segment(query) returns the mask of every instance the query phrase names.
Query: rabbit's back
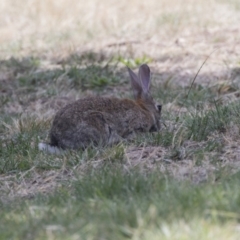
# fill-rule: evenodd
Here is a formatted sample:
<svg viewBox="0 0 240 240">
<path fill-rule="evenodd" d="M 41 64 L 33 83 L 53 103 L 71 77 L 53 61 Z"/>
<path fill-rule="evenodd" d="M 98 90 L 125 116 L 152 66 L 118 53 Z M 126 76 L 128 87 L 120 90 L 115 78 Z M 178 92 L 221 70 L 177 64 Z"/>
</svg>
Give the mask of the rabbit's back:
<svg viewBox="0 0 240 240">
<path fill-rule="evenodd" d="M 138 116 L 136 115 L 142 114 L 147 116 L 150 114 L 145 113 L 143 114 L 144 111 L 135 101 L 128 99 L 109 98 L 105 97 L 89 97 L 81 99 L 67 105 L 63 108 L 57 112 L 53 124 L 59 124 L 66 125 L 66 127 L 73 126 L 78 124 L 80 119 L 84 119 L 92 112 L 100 112 L 104 113 L 109 114 L 109 118 L 111 115 L 115 120 L 119 120 L 123 118 L 132 119 L 132 115 Z"/>
</svg>

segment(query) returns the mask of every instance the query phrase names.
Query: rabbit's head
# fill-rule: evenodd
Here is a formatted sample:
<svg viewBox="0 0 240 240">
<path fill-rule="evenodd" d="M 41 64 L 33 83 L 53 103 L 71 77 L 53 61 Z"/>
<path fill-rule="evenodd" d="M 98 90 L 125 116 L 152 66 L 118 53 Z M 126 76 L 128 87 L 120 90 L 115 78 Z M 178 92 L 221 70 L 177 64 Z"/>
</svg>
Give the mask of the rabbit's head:
<svg viewBox="0 0 240 240">
<path fill-rule="evenodd" d="M 138 105 L 139 105 L 143 108 L 148 111 L 151 116 L 153 117 L 154 121 L 150 129 L 151 132 L 158 131 L 160 128 L 160 124 L 161 110 L 162 106 L 156 103 L 150 93 L 150 88 L 151 76 L 149 67 L 145 64 L 144 64 L 139 67 L 138 77 L 129 67 L 128 70 L 131 81 L 131 85 L 133 92 L 134 98 Z"/>
</svg>

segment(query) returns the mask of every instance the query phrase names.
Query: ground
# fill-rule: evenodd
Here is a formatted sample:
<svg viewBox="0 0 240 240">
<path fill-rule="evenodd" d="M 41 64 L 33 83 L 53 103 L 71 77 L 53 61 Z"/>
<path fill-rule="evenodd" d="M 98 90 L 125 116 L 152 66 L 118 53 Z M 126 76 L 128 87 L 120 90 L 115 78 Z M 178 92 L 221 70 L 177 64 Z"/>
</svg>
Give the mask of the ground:
<svg viewBox="0 0 240 240">
<path fill-rule="evenodd" d="M 84 2 L 73 0 L 24 1 L 3 0 L 0 5 L 0 51 L 0 168 L 1 210 L 3 215 L 0 239 L 10 238 L 15 239 L 112 239 L 112 235 L 119 239 L 127 238 L 138 239 L 212 239 L 213 234 L 218 239 L 239 239 L 239 196 L 238 192 L 240 161 L 240 110 L 239 100 L 240 94 L 240 3 L 236 0 L 187 0 L 139 1 L 91 0 Z M 128 97 L 132 96 L 126 65 L 135 70 L 143 63 L 148 63 L 152 73 L 152 95 L 162 106 L 161 133 L 140 135 L 132 141 L 105 148 L 90 148 L 84 151 L 71 151 L 62 156 L 49 155 L 37 150 L 37 144 L 42 141 L 47 141 L 52 119 L 57 110 L 73 100 L 90 95 Z M 16 225 L 16 235 L 9 230 Z"/>
</svg>

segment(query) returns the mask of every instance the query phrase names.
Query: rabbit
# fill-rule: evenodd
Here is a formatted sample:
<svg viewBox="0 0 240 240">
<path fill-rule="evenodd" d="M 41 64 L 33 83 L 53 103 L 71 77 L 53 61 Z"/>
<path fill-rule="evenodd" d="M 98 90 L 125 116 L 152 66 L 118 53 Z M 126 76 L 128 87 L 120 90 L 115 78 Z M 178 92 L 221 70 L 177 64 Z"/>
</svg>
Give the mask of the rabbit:
<svg viewBox="0 0 240 240">
<path fill-rule="evenodd" d="M 54 119 L 49 133 L 50 139 L 50 143 L 39 143 L 39 149 L 51 153 L 60 153 L 67 149 L 72 149 L 77 150 L 86 148 L 92 144 L 95 146 L 103 146 L 115 144 L 134 138 L 137 133 L 142 132 L 155 132 L 160 130 L 161 105 L 157 105 L 150 94 L 150 70 L 147 64 L 140 65 L 138 76 L 128 67 L 128 71 L 130 76 L 132 91 L 133 89 L 134 100 L 128 99 L 122 99 L 110 97 L 87 97 L 76 101 L 65 106 L 57 112 Z"/>
</svg>

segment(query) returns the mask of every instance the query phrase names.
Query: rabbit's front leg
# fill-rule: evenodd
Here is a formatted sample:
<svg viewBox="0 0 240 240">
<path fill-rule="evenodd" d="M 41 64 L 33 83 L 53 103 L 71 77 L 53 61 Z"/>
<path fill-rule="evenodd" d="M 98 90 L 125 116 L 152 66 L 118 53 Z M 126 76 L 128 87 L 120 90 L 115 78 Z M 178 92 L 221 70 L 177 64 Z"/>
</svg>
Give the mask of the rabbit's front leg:
<svg viewBox="0 0 240 240">
<path fill-rule="evenodd" d="M 109 136 L 108 141 L 108 145 L 112 145 L 117 144 L 117 143 L 126 141 L 126 139 L 125 139 L 118 134 L 117 131 L 113 130 L 110 126 L 108 126 L 108 130 Z"/>
</svg>

